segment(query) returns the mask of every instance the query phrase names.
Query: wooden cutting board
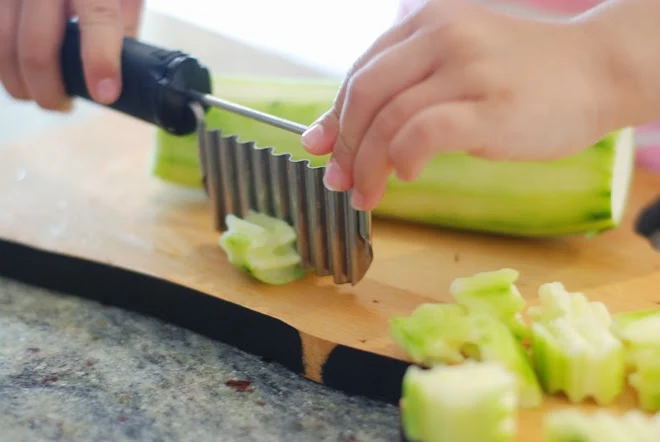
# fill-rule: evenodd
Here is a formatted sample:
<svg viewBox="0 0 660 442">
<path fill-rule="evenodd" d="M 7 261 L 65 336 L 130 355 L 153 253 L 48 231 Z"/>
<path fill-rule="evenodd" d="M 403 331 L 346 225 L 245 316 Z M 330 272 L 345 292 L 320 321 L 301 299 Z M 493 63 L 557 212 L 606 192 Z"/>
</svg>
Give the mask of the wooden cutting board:
<svg viewBox="0 0 660 442">
<path fill-rule="evenodd" d="M 580 290 L 616 311 L 650 307 L 660 302 L 660 257 L 644 239 L 633 233 L 633 219 L 639 209 L 649 203 L 660 189 L 660 178 L 643 172 L 636 174 L 627 218 L 621 228 L 589 241 L 580 237 L 558 240 L 523 240 L 462 233 L 376 220 L 374 224 L 375 260 L 364 281 L 355 287 L 333 285 L 329 279 L 312 277 L 283 287 L 263 286 L 231 267 L 219 248 L 204 194 L 154 180 L 148 175 L 153 127 L 107 110 L 100 117 L 78 125 L 54 131 L 0 150 L 0 273 L 72 292 L 169 320 L 281 363 L 315 381 L 347 391 L 397 402 L 407 358 L 388 337 L 387 319 L 395 315 L 407 315 L 422 302 L 449 301 L 448 287 L 453 278 L 509 266 L 522 272 L 519 287 L 533 303 L 539 283 L 561 280 L 570 290 Z M 549 399 L 542 410 L 521 412 L 521 441 L 538 440 L 542 412 L 567 404 L 559 398 Z M 620 409 L 636 405 L 630 392 L 616 404 Z"/>
</svg>

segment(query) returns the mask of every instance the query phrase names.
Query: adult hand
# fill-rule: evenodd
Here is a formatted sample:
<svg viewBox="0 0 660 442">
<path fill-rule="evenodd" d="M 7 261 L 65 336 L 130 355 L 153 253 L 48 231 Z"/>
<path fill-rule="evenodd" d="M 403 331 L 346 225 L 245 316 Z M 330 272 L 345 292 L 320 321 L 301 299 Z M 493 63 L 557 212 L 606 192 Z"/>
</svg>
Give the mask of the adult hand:
<svg viewBox="0 0 660 442">
<path fill-rule="evenodd" d="M 383 34 L 352 67 L 341 87 L 333 107 L 303 137 L 303 144 L 310 153 L 320 155 L 332 153 L 325 178 L 327 188 L 341 191 L 353 189 L 353 206 L 364 211 L 375 208 L 384 194 L 388 177 L 393 170 L 402 181 L 414 180 L 430 160 L 439 153 L 458 151 L 485 158 L 501 160 L 548 160 L 571 154 L 596 142 L 610 127 L 602 111 L 610 105 L 605 52 L 581 20 L 541 21 L 512 16 L 493 11 L 468 0 L 432 0 L 423 3 L 405 19 Z"/>
<path fill-rule="evenodd" d="M 0 81 L 11 96 L 20 100 L 33 100 L 44 109 L 65 111 L 71 108 L 71 99 L 67 97 L 61 76 L 60 59 L 60 50 L 66 23 L 71 17 L 78 16 L 81 35 L 81 50 L 86 83 L 93 100 L 103 104 L 112 104 L 120 96 L 122 85 L 120 64 L 122 43 L 124 35 L 134 36 L 137 30 L 144 0 L 0 0 Z"/>
</svg>

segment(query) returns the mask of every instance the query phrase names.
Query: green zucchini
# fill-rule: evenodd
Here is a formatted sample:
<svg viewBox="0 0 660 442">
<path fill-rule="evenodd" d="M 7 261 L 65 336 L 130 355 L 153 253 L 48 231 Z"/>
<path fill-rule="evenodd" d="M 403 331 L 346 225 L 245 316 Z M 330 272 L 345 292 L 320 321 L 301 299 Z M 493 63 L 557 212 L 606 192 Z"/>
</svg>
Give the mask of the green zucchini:
<svg viewBox="0 0 660 442">
<path fill-rule="evenodd" d="M 506 268 L 494 271 L 483 272 L 467 277 L 455 278 L 450 287 L 450 292 L 457 304 L 465 306 L 469 311 L 488 313 L 503 321 L 510 329 L 518 339 L 523 340 L 528 338 L 529 330 L 522 317 L 523 310 L 526 306 L 526 302 L 515 284 L 519 276 L 519 272 L 513 269 Z"/>
<path fill-rule="evenodd" d="M 647 309 L 622 312 L 615 315 L 611 329 L 614 334 L 621 339 L 627 348 L 628 378 L 629 383 L 636 393 L 639 406 L 642 410 L 649 412 L 660 412 L 660 308 L 649 308 Z"/>
<path fill-rule="evenodd" d="M 634 133 L 631 127 L 610 134 L 594 145 L 570 157 L 548 162 L 499 162 L 472 157 L 464 154 L 442 154 L 435 157 L 416 181 L 406 183 L 391 177 L 383 200 L 373 212 L 374 217 L 391 218 L 443 227 L 518 236 L 541 237 L 576 234 L 593 235 L 618 226 L 624 214 L 634 165 Z M 219 76 L 214 79 L 214 93 L 223 98 L 305 124 L 309 124 L 331 107 L 339 83 L 331 80 L 255 77 Z M 201 183 L 195 135 L 176 137 L 157 129 L 152 154 L 151 174 L 163 180 L 186 186 L 200 187 Z M 328 156 L 316 157 L 304 152 L 298 135 L 218 109 L 211 109 L 208 115 L 208 127 L 223 129 L 224 134 L 238 134 L 242 140 L 253 140 L 262 146 L 272 146 L 279 152 L 288 152 L 298 159 L 307 158 L 315 165 L 324 165 Z"/>
<path fill-rule="evenodd" d="M 567 409 L 550 412 L 544 416 L 542 431 L 542 442 L 654 442 L 660 439 L 660 415 L 650 417 L 637 410 L 631 410 L 621 414 L 616 414 L 610 411 L 600 410 L 589 413 L 576 409 Z"/>
<path fill-rule="evenodd" d="M 390 334 L 393 340 L 407 352 L 415 363 L 429 367 L 476 362 L 497 362 L 515 376 L 520 407 L 533 408 L 540 406 L 543 400 L 543 392 L 537 378 L 532 365 L 524 348 L 508 327 L 494 316 L 483 312 L 470 312 L 462 306 L 455 304 L 422 304 L 410 316 L 390 318 Z"/>
<path fill-rule="evenodd" d="M 243 270 L 256 279 L 264 283 L 272 285 L 280 285 L 289 283 L 305 276 L 307 272 L 303 269 L 301 258 L 295 246 L 297 237 L 294 229 L 284 221 L 262 214 L 251 211 L 243 219 L 231 214 L 226 216 L 227 231 L 222 234 L 219 241 L 220 247 L 226 252 L 229 262 L 233 265 Z"/>
<path fill-rule="evenodd" d="M 402 426 L 407 439 L 412 442 L 514 442 L 517 429 L 517 396 L 515 378 L 499 364 L 490 362 L 486 363 L 469 362 L 458 366 L 439 366 L 424 370 L 416 366 L 409 367 L 404 375 L 400 405 Z"/>
<path fill-rule="evenodd" d="M 608 405 L 621 395 L 625 386 L 626 362 L 626 353 L 624 345 L 611 331 L 612 317 L 603 303 L 588 300 L 584 294 L 568 292 L 560 282 L 543 284 L 539 289 L 540 306 L 530 307 L 527 312 L 532 319 L 531 334 L 533 358 L 538 375 L 545 392 L 549 394 L 564 393 L 570 401 L 576 403 L 591 398 L 600 405 Z"/>
</svg>

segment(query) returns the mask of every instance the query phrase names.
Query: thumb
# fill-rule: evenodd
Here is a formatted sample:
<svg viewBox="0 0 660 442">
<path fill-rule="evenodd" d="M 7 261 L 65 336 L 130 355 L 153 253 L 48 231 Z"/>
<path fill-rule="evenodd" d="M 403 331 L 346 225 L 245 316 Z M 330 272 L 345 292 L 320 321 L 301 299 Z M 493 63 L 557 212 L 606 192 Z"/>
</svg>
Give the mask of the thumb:
<svg viewBox="0 0 660 442">
<path fill-rule="evenodd" d="M 339 111 L 336 103 L 331 109 L 324 114 L 303 133 L 302 138 L 303 147 L 310 153 L 314 155 L 324 155 L 332 152 L 334 146 L 338 136 L 339 130 Z"/>
<path fill-rule="evenodd" d="M 121 90 L 121 75 L 120 64 L 124 33 L 121 10 L 120 0 L 73 0 L 73 5 L 78 17 L 81 39 L 81 56 L 84 68 L 85 80 L 92 98 L 99 103 L 106 104 L 114 103 L 119 97 Z"/>
</svg>

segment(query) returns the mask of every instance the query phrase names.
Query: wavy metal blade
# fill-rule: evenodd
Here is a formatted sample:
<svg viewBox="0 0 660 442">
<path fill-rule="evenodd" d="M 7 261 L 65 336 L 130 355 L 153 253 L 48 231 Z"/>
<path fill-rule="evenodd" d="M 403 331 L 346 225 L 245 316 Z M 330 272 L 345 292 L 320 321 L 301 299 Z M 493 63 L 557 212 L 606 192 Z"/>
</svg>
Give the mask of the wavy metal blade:
<svg viewBox="0 0 660 442">
<path fill-rule="evenodd" d="M 210 198 L 216 231 L 226 231 L 225 218 L 229 213 L 243 218 L 250 209 L 284 220 L 295 228 L 298 237 L 297 245 L 304 267 L 320 276 L 332 275 L 336 284 L 350 283 L 354 286 L 363 278 L 370 266 L 373 258 L 371 213 L 354 210 L 350 203 L 351 192 L 335 192 L 326 189 L 322 181 L 325 167 L 312 167 L 308 160 L 293 160 L 290 154 L 277 154 L 272 147 L 259 147 L 252 141 L 240 141 L 237 135 L 224 136 L 220 129 L 206 130 L 202 117 L 198 130 L 199 153 L 205 187 Z"/>
</svg>

